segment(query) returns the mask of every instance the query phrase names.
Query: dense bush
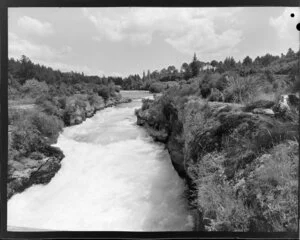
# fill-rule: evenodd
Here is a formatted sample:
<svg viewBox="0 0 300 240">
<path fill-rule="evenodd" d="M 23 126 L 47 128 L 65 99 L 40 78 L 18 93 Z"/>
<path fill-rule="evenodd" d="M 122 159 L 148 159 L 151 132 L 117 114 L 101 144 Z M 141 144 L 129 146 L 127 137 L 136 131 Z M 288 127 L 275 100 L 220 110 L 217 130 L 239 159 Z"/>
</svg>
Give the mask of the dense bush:
<svg viewBox="0 0 300 240">
<path fill-rule="evenodd" d="M 45 94 L 49 91 L 49 87 L 48 87 L 47 83 L 43 82 L 40 82 L 35 79 L 28 79 L 30 80 L 26 80 L 25 84 L 22 87 L 22 91 L 26 94 L 30 95 L 32 97 L 36 97 L 40 95 Z"/>
<path fill-rule="evenodd" d="M 38 130 L 41 135 L 47 138 L 48 138 L 49 142 L 51 143 L 55 142 L 57 138 L 59 133 L 62 129 L 63 127 L 63 123 L 61 120 L 54 116 L 50 116 L 42 112 L 34 112 L 30 117 L 30 123 Z"/>
<path fill-rule="evenodd" d="M 48 95 L 45 95 L 38 97 L 35 102 L 40 108 L 42 112 L 43 112 L 49 115 L 54 115 L 60 118 L 61 118 L 63 113 L 62 108 L 66 107 L 65 106 L 63 101 L 64 97 L 58 98 L 61 100 L 59 100 L 56 98 L 52 98 Z"/>
<path fill-rule="evenodd" d="M 149 108 L 153 102 L 153 100 L 149 99 L 145 99 L 147 98 L 143 99 L 142 100 L 142 110 L 144 110 L 149 109 Z"/>
<path fill-rule="evenodd" d="M 24 129 L 26 128 L 22 128 L 17 130 L 12 133 L 12 141 L 11 148 L 16 150 L 18 151 L 18 155 L 28 156 L 29 154 L 33 152 L 40 151 L 45 145 L 43 138 L 40 133 L 36 128 L 32 128 Z"/>
<path fill-rule="evenodd" d="M 99 96 L 104 97 L 102 98 L 106 101 L 110 96 L 110 91 L 109 87 L 105 86 L 101 86 L 100 88 L 99 86 L 98 92 Z"/>
<path fill-rule="evenodd" d="M 165 89 L 166 85 L 162 83 L 158 82 L 155 82 L 151 84 L 149 88 L 149 91 L 152 93 L 159 93 L 163 91 Z"/>
</svg>

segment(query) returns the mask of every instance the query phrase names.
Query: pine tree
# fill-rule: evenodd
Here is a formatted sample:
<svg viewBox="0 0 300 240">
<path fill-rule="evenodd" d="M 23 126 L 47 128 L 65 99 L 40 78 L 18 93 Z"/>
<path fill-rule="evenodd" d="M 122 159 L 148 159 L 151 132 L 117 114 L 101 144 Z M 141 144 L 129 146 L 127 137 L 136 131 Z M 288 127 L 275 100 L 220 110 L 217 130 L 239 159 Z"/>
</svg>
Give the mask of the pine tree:
<svg viewBox="0 0 300 240">
<path fill-rule="evenodd" d="M 193 61 L 191 62 L 190 66 L 192 74 L 192 77 L 194 77 L 198 75 L 200 71 L 200 62 L 197 60 L 196 53 L 194 53 Z"/>
<path fill-rule="evenodd" d="M 142 80 L 145 80 L 145 71 L 143 71 L 143 75 Z"/>
</svg>

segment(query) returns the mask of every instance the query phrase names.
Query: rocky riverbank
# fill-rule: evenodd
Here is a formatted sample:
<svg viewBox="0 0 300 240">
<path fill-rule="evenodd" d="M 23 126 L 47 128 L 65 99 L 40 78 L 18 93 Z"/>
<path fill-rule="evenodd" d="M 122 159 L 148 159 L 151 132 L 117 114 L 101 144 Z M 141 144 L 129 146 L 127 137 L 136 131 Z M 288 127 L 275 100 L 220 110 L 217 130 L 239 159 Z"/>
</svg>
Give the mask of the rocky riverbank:
<svg viewBox="0 0 300 240">
<path fill-rule="evenodd" d="M 15 194 L 23 191 L 34 184 L 47 184 L 61 167 L 61 161 L 64 157 L 63 152 L 59 149 L 48 144 L 42 144 L 44 146 L 37 151 L 32 152 L 27 156 L 22 156 L 17 159 L 11 159 L 9 154 L 8 169 L 7 198 L 10 199 Z M 110 98 L 105 101 L 100 97 L 95 98 L 91 101 L 88 95 L 78 94 L 68 97 L 65 104 L 66 111 L 62 116 L 65 126 L 70 126 L 82 123 L 85 119 L 93 116 L 96 112 L 105 108 L 114 106 L 118 104 L 130 102 L 132 100 L 128 98 L 124 98 L 118 93 L 115 98 Z M 9 145 L 12 144 L 12 138 L 11 134 L 14 130 L 15 126 L 9 124 Z M 38 106 L 37 110 L 41 111 Z M 56 142 L 55 138 L 52 142 Z M 22 152 L 22 149 L 18 150 Z"/>
<path fill-rule="evenodd" d="M 145 127 L 154 140 L 165 143 L 170 155 L 173 166 L 180 176 L 185 179 L 188 187 L 188 199 L 190 206 L 194 213 L 195 230 L 216 231 L 297 231 L 297 188 L 298 143 L 299 139 L 298 126 L 298 111 L 299 99 L 294 96 L 283 95 L 278 102 L 261 100 L 246 106 L 238 104 L 219 102 L 208 102 L 194 96 L 182 98 L 167 93 L 157 100 L 144 100 L 142 108 L 136 111 L 138 125 Z"/>
</svg>

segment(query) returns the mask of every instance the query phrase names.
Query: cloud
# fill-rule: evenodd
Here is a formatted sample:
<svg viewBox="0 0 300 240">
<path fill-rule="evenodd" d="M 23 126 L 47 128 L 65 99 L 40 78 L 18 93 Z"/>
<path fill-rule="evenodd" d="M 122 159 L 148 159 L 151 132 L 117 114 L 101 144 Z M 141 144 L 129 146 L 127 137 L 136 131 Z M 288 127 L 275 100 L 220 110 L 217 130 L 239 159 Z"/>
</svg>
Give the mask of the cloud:
<svg viewBox="0 0 300 240">
<path fill-rule="evenodd" d="M 50 67 L 54 69 L 58 69 L 63 72 L 68 72 L 72 71 L 77 72 L 83 72 L 87 75 L 96 75 L 101 76 L 105 73 L 102 70 L 92 69 L 85 65 L 81 65 L 69 64 L 62 62 L 63 58 L 73 50 L 70 46 L 64 46 L 58 50 L 50 47 L 46 45 L 35 44 L 27 40 L 21 38 L 17 35 L 15 33 L 9 32 L 8 37 L 9 35 L 9 40 L 8 49 L 9 53 L 8 54 L 10 58 L 12 57 L 18 59 L 23 55 L 29 57 L 33 62 Z"/>
<path fill-rule="evenodd" d="M 194 52 L 206 54 L 218 50 L 231 52 L 237 44 L 241 41 L 242 35 L 242 31 L 237 29 L 238 23 L 237 19 L 234 17 L 235 13 L 241 10 L 241 8 L 230 8 L 226 9 L 208 8 L 144 8 L 90 9 L 82 9 L 83 14 L 96 28 L 101 37 L 114 42 L 119 42 L 125 40 L 135 43 L 144 44 L 150 44 L 154 33 L 160 34 L 166 42 L 182 53 L 190 54 Z M 216 21 L 227 21 L 227 29 L 216 31 Z"/>
<path fill-rule="evenodd" d="M 19 58 L 21 55 L 25 55 L 29 57 L 30 59 L 39 61 L 42 60 L 52 60 L 61 59 L 72 51 L 72 48 L 69 46 L 64 46 L 60 49 L 56 49 L 44 44 L 35 44 L 25 39 L 20 38 L 17 34 L 10 32 L 8 34 L 8 45 L 9 57 Z"/>
<path fill-rule="evenodd" d="M 296 28 L 296 26 L 300 19 L 300 12 L 299 8 L 293 7 L 295 8 L 288 7 L 283 10 L 282 14 L 277 17 L 270 17 L 269 23 L 276 31 L 282 46 L 286 49 L 290 47 L 297 50 L 299 49 L 299 33 Z M 292 13 L 296 14 L 294 18 L 290 17 L 291 13 Z"/>
<path fill-rule="evenodd" d="M 101 40 L 101 37 L 97 36 L 93 36 L 92 39 L 93 40 L 97 42 L 101 42 L 102 38 Z"/>
<path fill-rule="evenodd" d="M 42 22 L 34 18 L 28 17 L 29 16 L 24 16 L 20 18 L 19 17 L 18 23 L 17 21 L 19 27 L 30 33 L 35 34 L 42 37 L 50 35 L 54 33 L 54 32 L 53 28 L 51 24 L 47 22 Z"/>
<path fill-rule="evenodd" d="M 9 37 L 8 41 L 8 45 L 9 57 L 13 57 L 17 58 L 21 56 L 21 55 L 25 55 L 32 59 L 39 60 L 46 60 L 58 58 L 61 54 L 61 52 L 54 49 L 46 45 L 35 44 L 25 39 L 21 39 L 19 36 L 14 33 L 9 32 L 8 37 Z"/>
</svg>

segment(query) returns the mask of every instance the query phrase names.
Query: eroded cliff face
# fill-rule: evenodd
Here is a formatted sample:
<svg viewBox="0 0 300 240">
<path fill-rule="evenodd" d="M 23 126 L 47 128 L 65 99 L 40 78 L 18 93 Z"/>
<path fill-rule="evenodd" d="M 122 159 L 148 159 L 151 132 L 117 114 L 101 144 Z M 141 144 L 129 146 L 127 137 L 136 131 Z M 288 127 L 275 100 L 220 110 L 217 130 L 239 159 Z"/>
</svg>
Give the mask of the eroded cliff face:
<svg viewBox="0 0 300 240">
<path fill-rule="evenodd" d="M 297 231 L 297 188 L 298 140 L 298 104 L 287 107 L 283 106 L 282 102 L 260 101 L 246 107 L 242 105 L 218 102 L 206 102 L 196 97 L 190 97 L 182 104 L 172 100 L 160 99 L 155 101 L 145 100 L 142 109 L 136 110 L 137 124 L 145 127 L 154 139 L 165 143 L 170 155 L 174 168 L 182 178 L 186 179 L 189 191 L 188 198 L 191 207 L 194 211 L 195 230 L 218 231 Z M 282 173 L 274 173 L 280 169 Z M 286 194 L 291 194 L 288 198 Z"/>
<path fill-rule="evenodd" d="M 15 194 L 23 191 L 34 184 L 48 184 L 61 167 L 61 161 L 64 157 L 63 152 L 59 149 L 48 144 L 43 147 L 42 149 L 37 152 L 33 152 L 27 157 L 21 157 L 21 159 L 15 160 L 9 159 L 8 164 L 7 198 L 10 199 Z M 105 101 L 100 97 L 91 102 L 89 100 L 87 95 L 78 95 L 80 94 L 69 97 L 66 102 L 67 110 L 63 120 L 66 126 L 76 125 L 82 123 L 87 118 L 91 117 L 99 110 L 122 103 L 130 102 L 132 100 L 128 98 L 122 98 L 121 94 L 117 94 L 115 98 L 111 98 Z M 13 126 L 9 126 L 9 144 L 11 144 L 11 133 Z"/>
</svg>

